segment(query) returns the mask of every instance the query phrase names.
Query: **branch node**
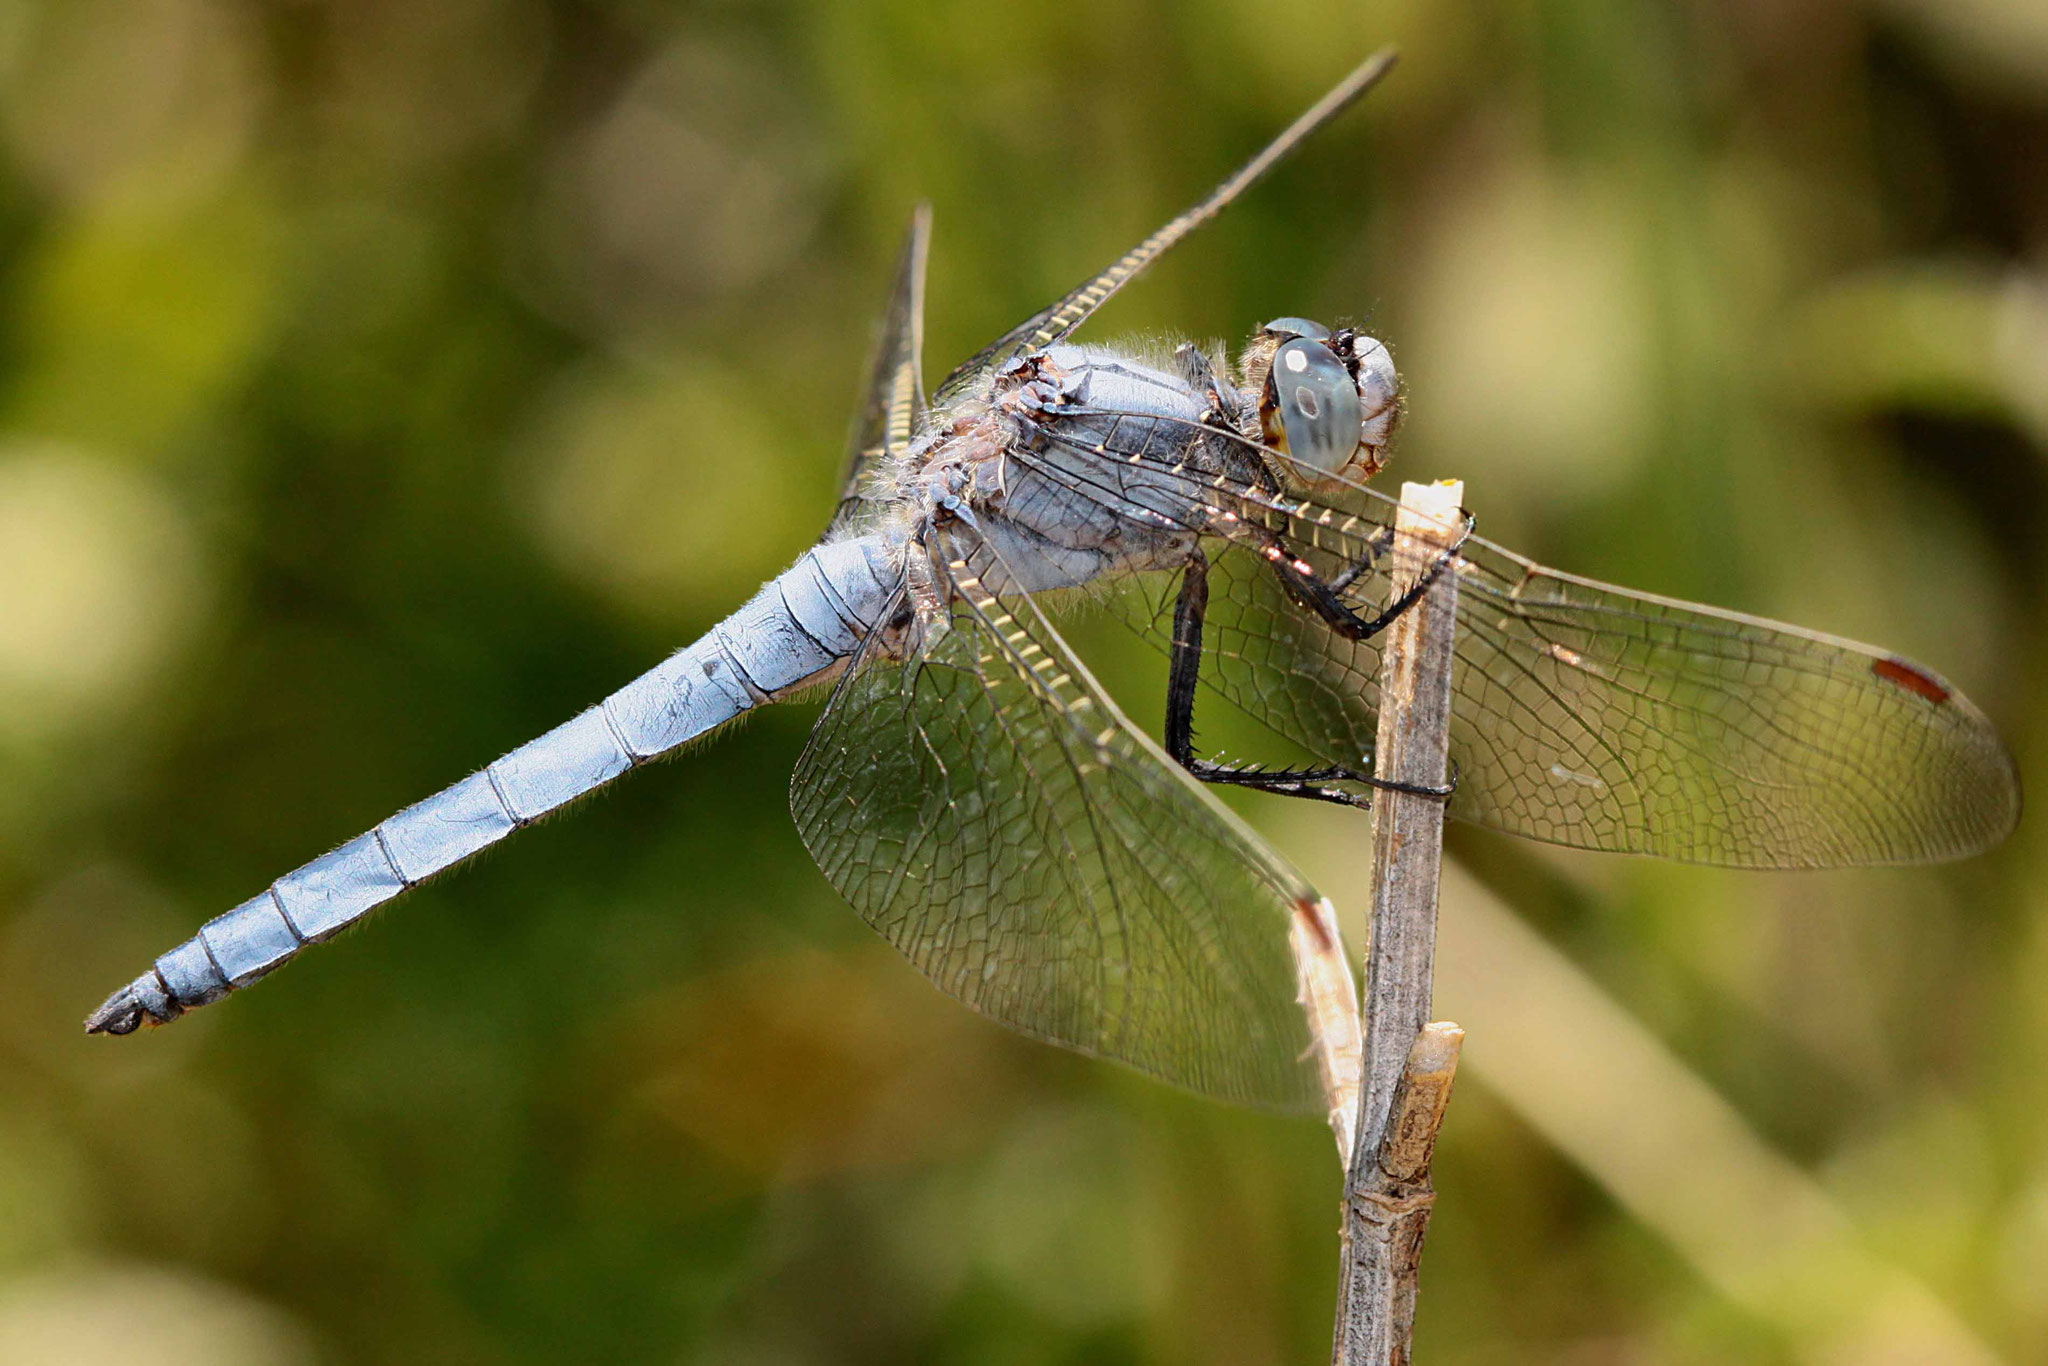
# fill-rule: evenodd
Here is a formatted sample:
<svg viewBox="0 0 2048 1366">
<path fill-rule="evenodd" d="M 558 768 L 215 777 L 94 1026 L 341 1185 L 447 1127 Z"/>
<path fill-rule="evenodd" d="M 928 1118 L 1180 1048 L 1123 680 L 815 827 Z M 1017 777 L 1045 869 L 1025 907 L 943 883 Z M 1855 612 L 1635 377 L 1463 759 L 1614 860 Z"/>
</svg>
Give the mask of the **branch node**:
<svg viewBox="0 0 2048 1366">
<path fill-rule="evenodd" d="M 1459 1025 L 1442 1021 L 1425 1025 L 1412 1044 L 1396 1087 L 1376 1158 L 1378 1169 L 1395 1182 L 1427 1182 L 1433 1153 L 1450 1096 L 1465 1034 Z"/>
</svg>

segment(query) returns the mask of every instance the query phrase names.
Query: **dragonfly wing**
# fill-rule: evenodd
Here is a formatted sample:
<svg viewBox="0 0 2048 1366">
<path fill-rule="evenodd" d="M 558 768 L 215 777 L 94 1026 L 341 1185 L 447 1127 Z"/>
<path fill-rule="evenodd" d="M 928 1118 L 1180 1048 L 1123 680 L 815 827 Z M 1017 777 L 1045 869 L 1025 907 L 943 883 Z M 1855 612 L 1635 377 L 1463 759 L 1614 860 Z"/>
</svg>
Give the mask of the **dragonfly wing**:
<svg viewBox="0 0 2048 1366">
<path fill-rule="evenodd" d="M 1469 754 L 1473 780 L 1461 803 L 1474 819 L 1557 843 L 1643 852 L 1689 861 L 1744 867 L 1814 867 L 1929 862 L 1975 854 L 2005 838 L 2017 823 L 2021 794 L 2013 760 L 1986 716 L 1930 670 L 1877 648 L 1756 617 L 1629 590 L 1556 571 L 1483 543 L 1471 547 L 1461 570 L 1458 650 L 1463 682 L 1454 721 L 1454 754 Z"/>
<path fill-rule="evenodd" d="M 1451 751 L 1459 782 L 1452 813 L 1495 828 L 1552 843 L 1735 867 L 1801 868 L 1929 862 L 1975 854 L 2001 841 L 2017 823 L 2021 792 L 2012 759 L 1984 713 L 1931 671 L 1876 647 L 1742 614 L 1565 575 L 1473 536 L 1460 553 Z M 1375 732 L 1378 642 L 1344 640 L 1282 592 L 1266 561 L 1277 549 L 1328 582 L 1355 574 L 1341 596 L 1358 617 L 1371 617 L 1392 600 L 1388 555 L 1396 502 L 1373 490 L 1337 481 L 1308 496 L 1269 490 L 1197 470 L 1185 456 L 1195 424 L 1185 419 L 1092 410 L 1046 424 L 1053 455 L 1018 455 L 1143 526 L 1179 525 L 1219 541 L 1203 675 L 1230 701 L 1327 762 L 1355 765 L 1370 754 Z M 1138 607 L 1141 629 L 1171 628 L 1170 596 L 1155 585 Z M 1200 427 L 1201 443 L 1262 450 L 1239 435 Z"/>
<path fill-rule="evenodd" d="M 1310 885 L 1125 719 L 1026 595 L 1000 601 L 966 563 L 954 563 L 951 620 L 900 663 L 874 649 L 839 683 L 792 781 L 792 806 L 799 831 L 826 876 L 866 920 L 945 992 L 1016 1030 L 1227 1100 L 1289 1108 L 1312 1107 L 1321 1097 L 1288 944 L 1291 918 L 1312 918 L 1318 898 Z"/>
<path fill-rule="evenodd" d="M 995 340 L 948 375 L 935 394 L 940 408 L 979 385 L 990 372 L 1012 358 L 1039 350 L 1067 336 L 1121 287 L 1196 228 L 1209 221 L 1319 129 L 1344 111 L 1389 70 L 1396 59 L 1390 49 L 1371 56 L 1277 137 L 1202 200 L 1168 222 L 1114 262 Z"/>
<path fill-rule="evenodd" d="M 931 224 L 930 205 L 919 204 L 907 229 L 887 310 L 880 323 L 862 404 L 851 433 L 840 501 L 826 533 L 826 539 L 871 529 L 879 509 L 893 500 L 892 467 L 923 424 L 928 407 L 921 371 L 924 294 Z"/>
</svg>

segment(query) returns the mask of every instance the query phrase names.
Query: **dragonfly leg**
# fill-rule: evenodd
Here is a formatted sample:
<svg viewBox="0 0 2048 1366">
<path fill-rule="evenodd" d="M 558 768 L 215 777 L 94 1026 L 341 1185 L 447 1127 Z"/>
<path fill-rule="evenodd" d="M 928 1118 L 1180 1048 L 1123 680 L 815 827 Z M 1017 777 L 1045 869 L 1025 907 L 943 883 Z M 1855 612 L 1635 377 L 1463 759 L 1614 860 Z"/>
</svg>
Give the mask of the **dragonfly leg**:
<svg viewBox="0 0 2048 1366">
<path fill-rule="evenodd" d="M 1401 783 L 1342 766 L 1270 769 L 1255 765 L 1221 763 L 1194 755 L 1193 707 L 1199 679 L 1203 625 L 1208 601 L 1207 558 L 1196 548 L 1187 560 L 1175 609 L 1164 738 L 1169 756 L 1201 781 L 1362 808 L 1370 807 L 1370 795 L 1327 785 L 1352 782 L 1368 788 L 1447 798 L 1452 788 Z"/>
<path fill-rule="evenodd" d="M 1393 543 L 1393 531 L 1391 527 L 1381 527 L 1370 540 L 1367 553 L 1361 556 L 1340 572 L 1328 580 L 1328 586 L 1333 593 L 1340 595 L 1363 574 L 1377 566 L 1383 556 L 1390 551 Z"/>
<path fill-rule="evenodd" d="M 1320 618 L 1333 632 L 1351 641 L 1365 641 L 1379 634 L 1417 602 L 1455 560 L 1474 527 L 1469 513 L 1456 542 L 1442 551 L 1420 577 L 1391 604 L 1372 618 L 1361 617 L 1342 602 L 1342 592 L 1379 558 L 1386 548 L 1376 544 L 1366 556 L 1327 581 L 1319 576 L 1311 566 L 1293 554 L 1277 534 L 1269 534 L 1262 551 L 1286 591 L 1297 604 Z"/>
</svg>

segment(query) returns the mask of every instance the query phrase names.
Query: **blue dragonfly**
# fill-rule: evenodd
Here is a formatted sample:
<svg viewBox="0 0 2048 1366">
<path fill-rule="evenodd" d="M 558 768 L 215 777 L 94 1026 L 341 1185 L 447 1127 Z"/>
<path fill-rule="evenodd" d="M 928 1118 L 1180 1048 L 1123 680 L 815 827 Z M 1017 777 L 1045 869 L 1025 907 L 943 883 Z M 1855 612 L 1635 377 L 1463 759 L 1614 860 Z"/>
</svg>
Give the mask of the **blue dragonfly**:
<svg viewBox="0 0 2048 1366">
<path fill-rule="evenodd" d="M 1203 200 L 925 389 L 920 347 L 930 213 L 915 213 L 883 323 L 837 509 L 822 539 L 725 621 L 590 709 L 281 878 L 165 954 L 90 1016 L 88 1031 L 123 1035 L 225 997 L 524 826 L 764 704 L 830 690 L 790 788 L 797 829 L 829 882 L 943 991 L 1012 1028 L 1227 1100 L 1299 1108 L 1320 1099 L 1289 932 L 1329 923 L 1316 889 L 1206 789 L 1214 783 L 1357 806 L 1371 799 L 1380 633 L 1437 574 L 1458 576 L 1450 812 L 1481 825 L 1556 844 L 1736 867 L 1793 869 L 1936 861 L 1983 851 L 2015 827 L 2021 801 L 2014 763 L 1984 715 L 1937 674 L 1884 650 L 1772 621 L 1614 587 L 1538 565 L 1456 526 L 1418 585 L 1395 587 L 1392 500 L 1364 485 L 1384 462 L 1401 400 L 1388 348 L 1361 332 L 1285 317 L 1261 327 L 1236 357 L 1079 343 L 1072 334 L 1103 302 L 1362 95 L 1389 67 L 1384 53 L 1364 63 Z M 1169 698 L 1158 740 L 1133 724 L 1059 635 L 1052 613 L 1075 594 L 1112 605 L 1167 656 Z M 1193 717 L 1200 696 L 1244 711 L 1308 760 L 1287 768 L 1225 763 L 1195 753 Z"/>
</svg>

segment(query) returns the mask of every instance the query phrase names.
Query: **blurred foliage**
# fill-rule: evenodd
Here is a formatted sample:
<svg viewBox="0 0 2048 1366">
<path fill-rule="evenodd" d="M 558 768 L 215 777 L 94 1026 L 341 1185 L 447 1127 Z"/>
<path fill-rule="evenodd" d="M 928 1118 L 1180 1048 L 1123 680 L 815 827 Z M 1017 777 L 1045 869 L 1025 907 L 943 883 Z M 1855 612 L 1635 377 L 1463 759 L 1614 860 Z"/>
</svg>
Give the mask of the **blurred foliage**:
<svg viewBox="0 0 2048 1366">
<path fill-rule="evenodd" d="M 1462 475 L 1487 533 L 1571 569 L 1878 639 L 1932 662 L 1999 718 L 2028 772 L 2048 771 L 2041 714 L 2048 524 L 2048 12 L 2035 0 L 1102 4 L 1072 7 L 623 0 L 22 0 L 0 7 L 0 972 L 0 1361 L 32 1363 L 583 1362 L 1281 1363 L 1324 1354 L 1334 1284 L 1335 1168 L 1320 1125 L 1223 1110 L 1002 1034 L 937 997 L 843 910 L 794 837 L 783 791 L 809 717 L 783 707 L 538 831 L 246 996 L 142 1040 L 83 1040 L 76 1023 L 115 983 L 257 886 L 579 709 L 718 619 L 821 526 L 894 241 L 916 197 L 937 207 L 928 355 L 934 373 L 1155 227 L 1382 41 L 1407 54 L 1382 91 L 1110 309 L 1096 330 L 1232 336 L 1281 313 L 1362 320 L 1395 347 L 1411 396 L 1395 477 Z M 1460 831 L 1463 861 L 1827 1194 L 1873 1255 L 1939 1296 L 1998 1360 L 2048 1360 L 2048 906 L 2032 827 L 1992 857 L 1940 871 L 1766 879 L 1569 856 Z M 1792 1314 L 1759 1313 L 1613 1199 L 1614 1174 L 1562 1155 L 1485 1071 L 1484 1048 L 1486 1018 L 1443 1145 L 1418 1358 L 1434 1365 L 1887 1361 L 1882 1340 L 1819 1351 Z M 1564 1043 L 1557 1066 L 1598 1087 L 1603 1059 Z M 1249 807 L 1286 848 L 1303 818 Z"/>
</svg>

